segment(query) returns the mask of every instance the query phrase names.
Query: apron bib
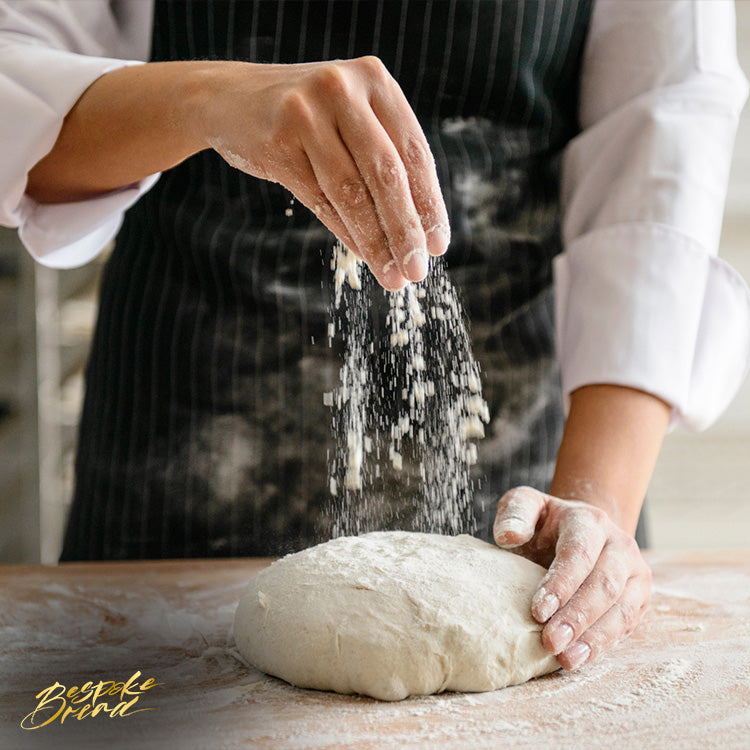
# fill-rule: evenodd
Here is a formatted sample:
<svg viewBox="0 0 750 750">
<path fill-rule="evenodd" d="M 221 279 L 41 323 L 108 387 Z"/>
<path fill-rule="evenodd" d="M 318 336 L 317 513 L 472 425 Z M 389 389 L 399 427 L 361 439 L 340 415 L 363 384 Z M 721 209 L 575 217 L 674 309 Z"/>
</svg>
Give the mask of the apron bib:
<svg viewBox="0 0 750 750">
<path fill-rule="evenodd" d="M 99 317 L 87 370 L 87 388 L 79 435 L 75 490 L 62 559 L 90 559 L 278 555 L 321 541 L 327 533 L 327 453 L 334 449 L 330 412 L 321 395 L 338 386 L 342 344 L 327 345 L 333 236 L 281 186 L 258 180 L 230 167 L 214 152 L 205 150 L 169 171 L 127 214 L 103 276 Z M 552 260 L 560 250 L 559 174 L 561 150 L 580 128 L 577 119 L 579 65 L 592 4 L 589 0 L 412 2 L 156 0 L 152 60 L 219 59 L 290 63 L 377 54 L 398 81 L 420 120 L 434 154 L 451 221 L 452 241 L 445 263 L 464 300 L 491 417 L 486 438 L 478 443 L 476 508 L 481 537 L 489 538 L 497 498 L 510 487 L 525 484 L 548 489 L 563 425 L 553 334 Z M 389 521 L 391 527 L 410 528 L 400 509 Z"/>
</svg>

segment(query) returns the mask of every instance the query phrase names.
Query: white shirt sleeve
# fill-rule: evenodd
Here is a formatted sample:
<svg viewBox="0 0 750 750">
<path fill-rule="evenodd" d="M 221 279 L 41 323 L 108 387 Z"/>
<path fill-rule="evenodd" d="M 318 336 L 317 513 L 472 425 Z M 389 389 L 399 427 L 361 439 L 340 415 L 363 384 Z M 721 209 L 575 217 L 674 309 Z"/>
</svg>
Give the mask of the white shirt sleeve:
<svg viewBox="0 0 750 750">
<path fill-rule="evenodd" d="M 699 430 L 713 422 L 726 407 L 746 375 L 750 361 L 750 293 L 741 276 L 716 256 L 737 120 L 747 94 L 747 82 L 736 62 L 734 7 L 730 0 L 597 0 L 583 58 L 580 100 L 581 133 L 568 145 L 563 161 L 563 251 L 555 263 L 557 341 L 566 406 L 571 392 L 585 384 L 614 383 L 647 391 L 673 405 L 673 420 Z"/>
<path fill-rule="evenodd" d="M 39 205 L 25 193 L 28 172 L 54 145 L 66 114 L 89 85 L 107 71 L 148 59 L 153 4 L 147 0 L 116 2 L 105 0 L 0 0 L 0 100 L 3 114 L 0 123 L 0 224 L 18 228 L 20 237 L 32 255 L 43 264 L 55 267 L 82 265 L 96 255 L 116 233 L 125 210 L 159 178 L 154 175 L 138 183 L 91 200 L 65 204 Z"/>
</svg>

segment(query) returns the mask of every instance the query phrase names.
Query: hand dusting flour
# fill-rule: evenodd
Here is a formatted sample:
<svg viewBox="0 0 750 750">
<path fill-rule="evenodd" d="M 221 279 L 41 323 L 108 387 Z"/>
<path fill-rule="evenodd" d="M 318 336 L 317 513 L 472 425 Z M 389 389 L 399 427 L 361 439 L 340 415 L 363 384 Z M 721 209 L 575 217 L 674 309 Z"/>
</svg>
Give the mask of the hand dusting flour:
<svg viewBox="0 0 750 750">
<path fill-rule="evenodd" d="M 475 532 L 471 467 L 478 460 L 475 440 L 482 437 L 490 414 L 481 393 L 480 367 L 474 360 L 459 297 L 439 259 L 433 259 L 427 279 L 395 292 L 383 292 L 384 302 L 372 277 L 349 250 L 337 243 L 331 265 L 336 286 L 329 327 L 329 342 L 341 335 L 346 347 L 338 389 L 324 395 L 324 402 L 332 408 L 332 425 L 338 451 L 328 460 L 334 536 L 359 534 L 396 522 L 424 532 L 457 534 Z"/>
</svg>

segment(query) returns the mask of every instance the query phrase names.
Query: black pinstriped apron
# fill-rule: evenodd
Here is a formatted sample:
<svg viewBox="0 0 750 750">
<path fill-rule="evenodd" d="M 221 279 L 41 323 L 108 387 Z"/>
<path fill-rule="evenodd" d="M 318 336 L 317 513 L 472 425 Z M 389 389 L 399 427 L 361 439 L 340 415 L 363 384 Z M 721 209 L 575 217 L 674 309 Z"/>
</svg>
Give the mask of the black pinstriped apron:
<svg viewBox="0 0 750 750">
<path fill-rule="evenodd" d="M 333 449 L 329 415 L 321 396 L 337 384 L 341 353 L 327 344 L 332 236 L 301 205 L 290 206 L 290 194 L 280 186 L 256 180 L 228 166 L 213 152 L 202 152 L 170 171 L 128 213 L 103 278 L 100 313 L 87 372 L 87 389 L 80 430 L 75 492 L 62 559 L 83 559 L 280 554 L 318 541 L 325 535 L 326 452 Z M 265 62 L 298 62 L 377 54 L 400 83 L 430 139 L 451 218 L 453 239 L 446 263 L 465 300 L 492 420 L 486 439 L 480 443 L 478 510 L 481 534 L 487 535 L 496 497 L 514 484 L 548 487 L 562 428 L 558 373 L 553 350 L 551 260 L 560 249 L 558 192 L 560 151 L 577 130 L 577 79 L 591 4 L 589 0 L 384 2 L 222 2 L 156 1 L 152 59 L 232 59 Z M 401 512 L 391 519 L 393 526 L 409 526 Z"/>
</svg>

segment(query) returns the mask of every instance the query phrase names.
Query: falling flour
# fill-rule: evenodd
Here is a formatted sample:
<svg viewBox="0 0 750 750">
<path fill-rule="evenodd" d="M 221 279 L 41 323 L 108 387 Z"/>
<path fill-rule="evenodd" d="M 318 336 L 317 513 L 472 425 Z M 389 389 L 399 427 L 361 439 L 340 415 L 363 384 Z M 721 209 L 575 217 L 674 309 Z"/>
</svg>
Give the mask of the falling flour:
<svg viewBox="0 0 750 750">
<path fill-rule="evenodd" d="M 481 393 L 480 369 L 474 359 L 459 297 L 439 259 L 433 259 L 428 277 L 421 283 L 411 283 L 397 292 L 382 292 L 354 255 L 337 243 L 331 264 L 334 277 L 334 295 L 328 332 L 330 345 L 337 335 L 344 340 L 344 356 L 338 389 L 324 395 L 324 403 L 331 407 L 336 450 L 329 460 L 330 490 L 333 500 L 331 510 L 334 536 L 359 534 L 394 523 L 420 531 L 452 534 L 475 531 L 471 466 L 477 462 L 476 439 L 482 438 L 490 414 Z"/>
</svg>

